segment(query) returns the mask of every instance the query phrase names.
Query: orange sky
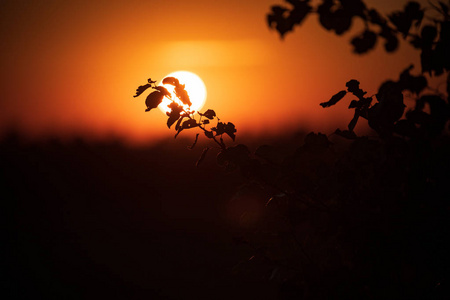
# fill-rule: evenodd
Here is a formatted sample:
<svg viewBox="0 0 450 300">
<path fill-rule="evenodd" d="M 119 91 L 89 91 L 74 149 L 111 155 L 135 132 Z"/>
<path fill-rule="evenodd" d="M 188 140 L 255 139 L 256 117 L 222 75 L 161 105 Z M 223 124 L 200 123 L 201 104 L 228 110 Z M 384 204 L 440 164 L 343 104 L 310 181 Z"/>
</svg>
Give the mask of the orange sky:
<svg viewBox="0 0 450 300">
<path fill-rule="evenodd" d="M 331 95 L 345 88 L 346 81 L 353 78 L 360 80 L 362 88 L 373 94 L 384 78 L 396 79 L 399 73 L 412 62 L 419 66 L 418 53 L 405 43 L 395 54 L 385 54 L 378 45 L 377 50 L 363 56 L 353 55 L 348 42 L 359 28 L 339 38 L 318 26 L 317 16 L 311 16 L 283 41 L 266 26 L 265 17 L 271 5 L 284 3 L 280 0 L 170 1 L 26 1 L 11 0 L 0 3 L 1 66 L 0 133 L 14 126 L 29 136 L 56 135 L 68 136 L 77 135 L 100 137 L 114 135 L 133 141 L 159 140 L 174 133 L 165 126 L 166 118 L 158 109 L 145 114 L 144 96 L 133 98 L 135 89 L 150 77 L 159 80 L 173 71 L 186 70 L 198 74 L 204 81 L 208 89 L 208 98 L 204 109 L 213 108 L 222 120 L 234 122 L 240 134 L 256 134 L 303 127 L 329 133 L 337 127 L 345 127 L 352 113 L 344 104 L 325 110 L 317 104 L 329 99 Z M 381 7 L 381 11 L 391 11 L 390 1 L 365 1 L 371 7 Z M 395 1 L 395 8 L 402 8 L 407 1 Z"/>
</svg>

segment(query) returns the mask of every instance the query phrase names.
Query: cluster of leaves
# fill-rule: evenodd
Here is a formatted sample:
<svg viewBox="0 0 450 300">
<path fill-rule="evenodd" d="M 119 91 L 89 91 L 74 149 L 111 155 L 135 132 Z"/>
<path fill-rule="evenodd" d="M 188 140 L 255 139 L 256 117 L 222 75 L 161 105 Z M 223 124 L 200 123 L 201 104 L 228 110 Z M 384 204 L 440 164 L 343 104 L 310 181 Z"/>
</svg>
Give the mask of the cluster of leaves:
<svg viewBox="0 0 450 300">
<path fill-rule="evenodd" d="M 347 151 L 339 152 L 324 134 L 309 133 L 305 138 L 304 144 L 291 155 L 281 157 L 278 148 L 266 146 L 259 147 L 253 156 L 260 163 L 253 163 L 256 174 L 237 198 L 245 202 L 250 193 L 259 199 L 265 211 L 252 227 L 247 226 L 235 240 L 240 246 L 253 248 L 253 254 L 249 259 L 238 264 L 235 271 L 278 283 L 280 287 L 280 299 L 383 299 L 387 295 L 394 299 L 445 299 L 449 294 L 449 282 L 448 269 L 450 262 L 448 257 L 450 229 L 448 205 L 450 194 L 446 184 L 450 179 L 449 138 L 440 136 L 439 146 L 408 141 L 400 137 L 392 137 L 386 140 L 379 140 L 362 137 L 355 138 Z M 251 213 L 243 212 L 242 219 Z M 262 172 L 271 176 L 261 176 Z"/>
<path fill-rule="evenodd" d="M 362 0 L 322 0 L 314 8 L 310 0 L 285 0 L 291 5 L 288 7 L 276 5 L 268 15 L 268 26 L 278 31 L 281 37 L 293 30 L 295 25 L 301 24 L 308 14 L 315 13 L 319 15 L 320 24 L 326 29 L 340 35 L 350 30 L 354 18 L 360 18 L 365 24 L 365 30 L 351 40 L 355 53 L 362 54 L 374 48 L 378 39 L 384 39 L 384 47 L 387 52 L 393 52 L 398 48 L 399 38 L 407 39 L 413 47 L 421 50 L 421 63 L 422 73 L 427 72 L 431 75 L 440 75 L 447 72 L 447 94 L 450 94 L 450 21 L 449 5 L 439 0 L 437 5 L 430 3 L 432 12 L 438 16 L 425 16 L 426 9 L 416 2 L 408 2 L 402 11 L 395 11 L 384 17 L 376 9 L 369 9 Z M 380 87 L 376 96 L 376 103 L 372 105 L 373 97 L 365 97 L 366 93 L 359 88 L 359 82 L 353 79 L 347 82 L 347 91 L 343 90 L 332 96 L 330 100 L 320 104 L 324 107 L 332 106 L 342 99 L 349 92 L 358 98 L 350 103 L 349 108 L 355 110 L 354 116 L 348 125 L 348 129 L 344 130 L 337 129 L 335 133 L 350 139 L 355 139 L 356 135 L 353 131 L 360 117 L 367 119 L 369 124 L 383 139 L 395 134 L 410 137 L 421 135 L 437 135 L 444 129 L 449 117 L 448 101 L 441 94 L 427 95 L 423 92 L 429 86 L 425 76 L 414 76 L 410 74 L 411 66 L 402 72 L 398 81 L 386 81 Z M 407 112 L 403 119 L 405 107 L 403 100 L 403 91 L 409 91 L 418 98 L 414 109 Z M 428 24 L 423 21 L 429 19 Z M 429 107 L 429 112 L 425 111 Z"/>
<path fill-rule="evenodd" d="M 450 70 L 449 54 L 450 50 L 450 24 L 449 5 L 439 1 L 439 6 L 434 6 L 440 17 L 431 18 L 432 23 L 423 25 L 425 9 L 418 3 L 413 1 L 406 4 L 402 11 L 395 11 L 385 17 L 375 9 L 369 9 L 362 0 L 323 0 L 314 8 L 309 0 L 285 0 L 291 6 L 284 6 L 276 5 L 271 7 L 271 11 L 267 16 L 268 26 L 278 32 L 282 38 L 287 33 L 292 31 L 296 25 L 300 25 L 309 14 L 315 13 L 319 15 L 320 24 L 327 30 L 339 35 L 349 31 L 355 19 L 361 19 L 365 26 L 364 30 L 352 38 L 351 42 L 354 52 L 360 54 L 365 53 L 374 48 L 378 39 L 384 40 L 384 47 L 387 52 L 394 52 L 398 47 L 400 39 L 407 39 L 414 47 L 422 50 L 422 71 L 434 71 L 437 75 L 442 74 L 443 70 Z"/>
<path fill-rule="evenodd" d="M 234 124 L 220 122 L 213 109 L 199 114 L 197 120 L 193 113 L 174 101 L 170 104 L 168 128 L 175 124 L 176 136 L 183 130 L 198 128 L 219 147 L 217 162 L 227 171 L 239 170 L 247 181 L 235 195 L 236 201 L 246 201 L 249 195 L 261 202 L 263 213 L 252 221 L 254 226 L 246 227 L 235 242 L 253 248 L 253 255 L 236 268 L 241 271 L 254 269 L 258 278 L 276 281 L 280 284 L 280 299 L 382 299 L 387 297 L 395 299 L 448 299 L 449 292 L 450 212 L 448 208 L 450 172 L 450 138 L 444 134 L 450 118 L 450 108 L 447 96 L 431 91 L 426 78 L 421 75 L 411 75 L 412 65 L 401 73 L 397 81 L 390 80 L 383 83 L 372 97 L 360 87 L 360 82 L 354 79 L 346 82 L 346 88 L 333 95 L 329 101 L 319 104 L 324 108 L 333 106 L 347 96 L 352 96 L 348 109 L 354 109 L 354 115 L 346 130 L 336 130 L 336 134 L 351 140 L 348 150 L 337 151 L 326 135 L 314 132 L 307 135 L 302 146 L 285 157 L 277 148 L 265 145 L 253 152 L 245 145 L 226 146 L 223 140 L 224 133 L 234 141 L 236 130 Z M 384 40 L 385 51 L 391 52 L 397 49 L 400 38 L 406 39 L 415 47 L 421 49 L 422 71 L 436 76 L 449 71 L 449 6 L 441 2 L 433 10 L 439 13 L 440 19 L 432 19 L 432 24 L 423 24 L 425 9 L 415 2 L 409 2 L 402 11 L 394 12 L 384 17 L 374 9 L 368 9 L 362 0 L 321 0 L 315 8 L 310 0 L 286 0 L 291 7 L 273 6 L 268 18 L 269 26 L 279 32 L 282 37 L 304 21 L 307 15 L 317 12 L 322 27 L 339 35 L 349 30 L 355 17 L 364 21 L 365 30 L 351 40 L 355 53 L 365 53 L 374 47 L 378 39 Z M 167 94 L 165 88 L 153 86 L 150 79 L 149 84 L 138 87 L 136 97 L 150 87 L 156 90 L 146 98 L 147 111 L 158 106 Z M 378 138 L 358 137 L 353 130 L 360 118 L 366 119 L 370 127 L 378 133 Z M 175 85 L 176 97 L 189 106 L 184 88 L 175 78 L 166 78 L 163 82 Z M 405 113 L 404 94 L 407 90 L 416 100 L 415 107 Z M 197 165 L 206 157 L 209 147 L 204 149 Z M 240 217 L 256 216 L 255 212 L 245 211 Z M 450 94 L 449 76 L 447 76 L 447 95 Z M 215 118 L 218 123 L 213 127 L 208 127 Z"/>
<path fill-rule="evenodd" d="M 192 103 L 188 94 L 185 89 L 185 85 L 180 83 L 178 79 L 174 77 L 167 77 L 163 79 L 163 84 L 169 84 L 174 86 L 175 97 L 181 101 L 181 103 L 177 102 L 166 88 L 162 86 L 156 86 L 156 81 L 149 79 L 147 84 L 139 86 L 136 90 L 134 97 L 137 97 L 150 88 L 155 90 L 147 96 L 145 103 L 147 107 L 146 112 L 158 107 L 162 103 L 164 96 L 171 100 L 168 106 L 171 109 L 167 113 L 168 118 L 167 123 L 169 129 L 175 124 L 174 128 L 176 132 L 175 139 L 182 131 L 190 129 L 197 128 L 201 130 L 207 138 L 212 140 L 217 144 L 220 151 L 218 158 L 219 164 L 224 165 L 228 165 L 228 161 L 234 159 L 234 152 L 233 148 L 227 147 L 223 138 L 224 134 L 228 136 L 234 141 L 236 137 L 236 129 L 234 124 L 230 122 L 226 123 L 220 121 L 214 110 L 209 109 L 202 113 L 198 112 L 198 120 L 194 117 L 197 112 L 189 110 Z M 206 146 L 197 162 L 197 166 L 203 161 L 210 148 Z M 197 143 L 199 135 L 197 133 L 194 143 L 188 149 L 193 149 Z M 216 121 L 216 126 L 210 126 L 214 118 Z"/>
<path fill-rule="evenodd" d="M 346 130 L 336 130 L 336 134 L 351 140 L 349 149 L 338 152 L 326 135 L 313 133 L 307 135 L 303 145 L 290 155 L 284 156 L 274 147 L 266 145 L 259 147 L 253 154 L 245 145 L 238 145 L 218 156 L 218 162 L 230 170 L 239 169 L 248 181 L 236 194 L 236 201 L 258 198 L 265 209 L 253 227 L 246 227 L 235 241 L 253 249 L 253 255 L 246 261 L 239 263 L 236 269 L 243 272 L 254 270 L 254 276 L 278 282 L 280 286 L 280 299 L 382 299 L 386 297 L 397 299 L 447 299 L 450 294 L 449 259 L 450 216 L 448 208 L 450 171 L 448 126 L 450 118 L 449 94 L 450 83 L 447 75 L 447 97 L 429 87 L 427 79 L 421 75 L 411 75 L 412 65 L 401 72 L 398 80 L 389 80 L 381 84 L 376 94 L 371 96 L 360 87 L 360 82 L 354 79 L 346 83 L 346 90 L 338 91 L 329 101 L 319 104 L 324 108 L 334 106 L 347 95 L 352 97 L 348 108 L 356 111 Z M 449 20 L 448 5 L 442 2 L 433 8 L 440 14 L 441 19 L 432 19 L 433 24 L 423 25 L 425 9 L 415 2 L 408 3 L 402 11 L 393 12 L 385 18 L 359 0 L 322 0 L 315 8 L 310 0 L 286 0 L 291 7 L 273 6 L 268 18 L 269 26 L 279 32 L 282 37 L 304 21 L 307 15 L 316 12 L 323 27 L 339 35 L 349 30 L 353 19 L 361 18 L 366 26 L 364 32 L 352 39 L 355 53 L 364 53 L 373 48 L 379 38 L 383 39 L 386 52 L 397 50 L 399 38 L 407 39 L 414 47 L 421 49 L 422 72 L 438 75 L 449 71 Z M 353 130 L 360 118 L 366 119 L 370 127 L 378 133 L 378 138 L 358 137 Z M 405 112 L 404 95 L 407 91 L 416 101 L 414 107 Z M 252 215 L 245 210 L 240 218 Z"/>
<path fill-rule="evenodd" d="M 440 134 L 444 130 L 446 125 L 450 118 L 450 106 L 443 95 L 435 94 L 425 94 L 427 88 L 429 89 L 427 80 L 423 75 L 415 76 L 410 74 L 410 70 L 414 67 L 410 66 L 401 73 L 398 81 L 386 81 L 380 87 L 376 96 L 376 103 L 372 105 L 373 97 L 364 97 L 367 93 L 359 88 L 359 82 L 353 79 L 346 83 L 349 92 L 343 90 L 333 95 L 329 101 L 319 104 L 323 107 L 329 107 L 334 105 L 342 99 L 349 93 L 353 94 L 359 100 L 352 100 L 348 108 L 355 110 L 354 116 L 348 125 L 348 130 L 343 130 L 337 129 L 335 133 L 349 139 L 355 139 L 356 135 L 353 131 L 360 116 L 368 121 L 369 126 L 377 132 L 381 138 L 388 138 L 394 134 L 411 138 L 422 136 L 435 136 Z M 403 119 L 405 107 L 403 91 L 408 91 L 417 98 L 414 109 L 409 110 Z M 427 104 L 429 110 L 425 110 Z"/>
</svg>

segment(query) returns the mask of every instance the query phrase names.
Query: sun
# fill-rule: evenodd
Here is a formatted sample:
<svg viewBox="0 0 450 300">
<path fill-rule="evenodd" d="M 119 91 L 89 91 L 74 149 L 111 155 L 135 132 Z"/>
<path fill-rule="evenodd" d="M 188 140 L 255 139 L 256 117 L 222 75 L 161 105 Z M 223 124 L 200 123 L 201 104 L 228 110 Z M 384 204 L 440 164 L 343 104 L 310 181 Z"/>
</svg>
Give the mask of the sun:
<svg viewBox="0 0 450 300">
<path fill-rule="evenodd" d="M 191 111 L 199 111 L 203 106 L 206 100 L 207 93 L 205 84 L 199 76 L 191 72 L 187 71 L 177 71 L 167 75 L 163 79 L 167 77 L 174 77 L 178 79 L 180 84 L 184 84 L 189 97 L 192 104 L 189 109 L 189 106 L 182 103 L 175 95 L 174 91 L 175 87 L 170 84 L 162 84 L 162 80 L 157 84 L 163 86 L 172 94 L 172 99 L 185 108 Z M 172 110 L 167 106 L 173 101 L 164 96 L 162 103 L 158 106 L 165 114 Z"/>
</svg>

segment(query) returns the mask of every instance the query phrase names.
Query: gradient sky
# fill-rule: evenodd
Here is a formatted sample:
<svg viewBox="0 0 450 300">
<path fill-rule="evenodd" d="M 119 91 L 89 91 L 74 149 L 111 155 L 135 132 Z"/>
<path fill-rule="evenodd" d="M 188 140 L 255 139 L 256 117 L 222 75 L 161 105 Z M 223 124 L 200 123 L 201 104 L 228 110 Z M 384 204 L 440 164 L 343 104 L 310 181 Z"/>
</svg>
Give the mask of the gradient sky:
<svg viewBox="0 0 450 300">
<path fill-rule="evenodd" d="M 135 89 L 150 77 L 159 80 L 173 71 L 186 70 L 198 74 L 204 81 L 208 90 L 208 98 L 204 109 L 213 108 L 222 120 L 234 122 L 240 134 L 256 135 L 267 132 L 276 133 L 280 130 L 294 130 L 303 127 L 329 133 L 338 126 L 345 127 L 352 114 L 344 104 L 325 110 L 317 104 L 329 99 L 331 95 L 345 88 L 346 81 L 353 78 L 360 80 L 362 88 L 373 94 L 382 81 L 388 78 L 396 79 L 399 73 L 411 63 L 418 65 L 418 52 L 403 43 L 395 54 L 384 53 L 380 44 L 371 53 L 361 56 L 352 55 L 349 39 L 360 30 L 362 24 L 356 23 L 351 32 L 339 37 L 322 29 L 318 24 L 317 15 L 309 18 L 282 42 L 276 32 L 268 29 L 265 19 L 271 5 L 284 3 L 280 0 L 173 1 L 33 1 L 7 0 L 0 3 L 1 68 L 0 133 L 13 127 L 32 137 L 49 135 L 99 137 L 118 136 L 131 141 L 156 141 L 172 135 L 165 125 L 166 117 L 158 109 L 145 114 L 144 96 L 133 98 Z M 402 8 L 407 1 L 373 1 L 365 3 L 386 12 Z"/>
</svg>

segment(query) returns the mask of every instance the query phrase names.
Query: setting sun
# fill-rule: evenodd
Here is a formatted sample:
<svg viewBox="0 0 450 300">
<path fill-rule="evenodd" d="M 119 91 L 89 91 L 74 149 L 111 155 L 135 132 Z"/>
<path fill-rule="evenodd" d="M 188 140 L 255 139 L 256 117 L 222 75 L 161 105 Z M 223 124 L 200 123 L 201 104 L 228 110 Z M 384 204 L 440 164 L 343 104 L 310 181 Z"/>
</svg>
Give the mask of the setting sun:
<svg viewBox="0 0 450 300">
<path fill-rule="evenodd" d="M 192 111 L 196 111 L 200 110 L 203 106 L 205 102 L 207 93 L 205 84 L 200 77 L 195 74 L 191 72 L 185 71 L 179 71 L 168 74 L 165 78 L 169 77 L 173 77 L 178 79 L 180 84 L 185 85 L 185 89 L 187 92 L 192 103 L 190 110 Z M 170 84 L 162 84 L 162 79 L 158 84 L 163 86 L 171 93 L 172 97 L 178 104 L 183 105 L 184 109 L 189 109 L 188 105 L 182 103 L 175 95 L 174 91 L 175 87 Z M 167 106 L 173 101 L 164 96 L 162 103 L 158 107 L 165 113 L 170 111 L 170 108 Z"/>
</svg>

